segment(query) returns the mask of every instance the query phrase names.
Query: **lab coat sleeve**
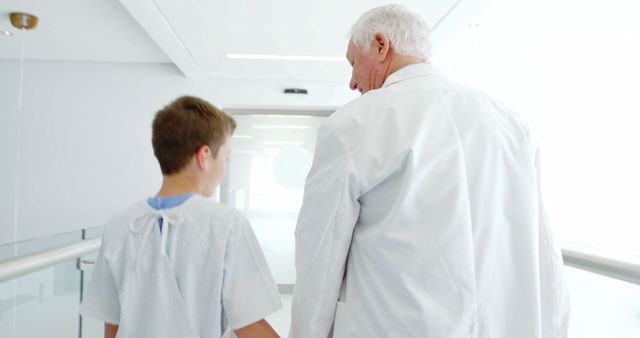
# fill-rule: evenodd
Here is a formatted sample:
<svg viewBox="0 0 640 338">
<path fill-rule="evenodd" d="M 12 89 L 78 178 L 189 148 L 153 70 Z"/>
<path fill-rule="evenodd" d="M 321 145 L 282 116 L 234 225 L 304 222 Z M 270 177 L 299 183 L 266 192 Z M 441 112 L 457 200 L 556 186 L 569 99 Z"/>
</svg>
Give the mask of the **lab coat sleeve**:
<svg viewBox="0 0 640 338">
<path fill-rule="evenodd" d="M 539 215 L 539 248 L 541 300 L 543 335 L 544 338 L 563 338 L 568 336 L 568 331 L 570 312 L 570 306 L 568 290 L 564 280 L 562 271 L 564 267 L 561 251 L 553 237 L 545 210 L 542 196 L 541 181 L 540 149 L 535 145 L 534 155 L 538 179 Z"/>
<path fill-rule="evenodd" d="M 88 316 L 110 324 L 118 324 L 120 317 L 120 308 L 119 295 L 109 263 L 104 256 L 104 240 L 103 245 L 100 250 L 89 282 L 83 294 L 83 299 L 80 308 L 80 313 L 84 316 Z"/>
<path fill-rule="evenodd" d="M 222 295 L 222 306 L 231 329 L 236 330 L 263 319 L 268 315 L 280 309 L 281 303 L 276 286 L 262 251 L 247 219 L 243 215 L 238 215 L 238 226 L 233 228 L 227 243 L 227 251 L 225 255 Z"/>
<path fill-rule="evenodd" d="M 292 320 L 290 334 L 291 338 L 325 338 L 331 335 L 340 288 L 343 278 L 353 231 L 358 218 L 360 207 L 358 200 L 360 193 L 359 182 L 356 167 L 346 145 L 335 131 L 324 125 L 318 133 L 313 164 L 306 181 L 303 202 L 295 232 L 296 240 L 296 283 L 292 303 Z"/>
</svg>

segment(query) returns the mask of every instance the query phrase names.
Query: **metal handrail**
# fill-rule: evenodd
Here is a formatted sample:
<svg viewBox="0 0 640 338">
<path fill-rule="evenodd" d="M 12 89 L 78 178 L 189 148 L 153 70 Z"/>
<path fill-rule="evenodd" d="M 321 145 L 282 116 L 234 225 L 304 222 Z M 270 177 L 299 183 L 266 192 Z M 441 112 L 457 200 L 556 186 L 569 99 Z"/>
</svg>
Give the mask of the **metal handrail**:
<svg viewBox="0 0 640 338">
<path fill-rule="evenodd" d="M 101 242 L 101 238 L 98 239 L 86 240 L 74 244 L 61 247 L 54 249 L 26 255 L 16 258 L 0 262 L 0 283 L 37 271 L 53 266 L 59 263 L 85 255 L 96 251 L 100 248 Z"/>
<path fill-rule="evenodd" d="M 640 285 L 640 257 L 617 253 L 571 243 L 561 242 L 563 259 L 566 265 L 609 277 Z M 0 262 L 0 283 L 46 268 L 71 259 L 75 259 L 98 250 L 101 244 L 101 238 L 88 240 L 54 249 L 31 254 Z"/>
<path fill-rule="evenodd" d="M 592 272 L 601 275 L 640 285 L 640 257 L 621 253 L 604 250 L 577 244 L 562 242 L 561 244 L 563 257 L 565 265 Z"/>
</svg>

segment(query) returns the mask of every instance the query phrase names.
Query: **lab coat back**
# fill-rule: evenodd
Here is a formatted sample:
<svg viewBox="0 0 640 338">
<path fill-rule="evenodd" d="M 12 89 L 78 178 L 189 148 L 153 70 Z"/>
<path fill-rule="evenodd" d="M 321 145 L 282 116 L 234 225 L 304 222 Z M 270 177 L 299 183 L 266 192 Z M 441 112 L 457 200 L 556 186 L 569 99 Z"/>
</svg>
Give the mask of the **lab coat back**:
<svg viewBox="0 0 640 338">
<path fill-rule="evenodd" d="M 559 269 L 563 265 L 543 216 L 536 165 L 537 149 L 525 123 L 507 108 L 477 91 L 460 86 L 435 73 L 425 63 L 406 67 L 391 75 L 380 90 L 371 91 L 337 111 L 321 129 L 318 136 L 316 157 L 309 175 L 296 234 L 297 282 L 293 305 L 292 337 L 561 337 L 566 330 L 566 298 Z M 308 294 L 316 294 L 329 300 L 316 300 Z"/>
</svg>

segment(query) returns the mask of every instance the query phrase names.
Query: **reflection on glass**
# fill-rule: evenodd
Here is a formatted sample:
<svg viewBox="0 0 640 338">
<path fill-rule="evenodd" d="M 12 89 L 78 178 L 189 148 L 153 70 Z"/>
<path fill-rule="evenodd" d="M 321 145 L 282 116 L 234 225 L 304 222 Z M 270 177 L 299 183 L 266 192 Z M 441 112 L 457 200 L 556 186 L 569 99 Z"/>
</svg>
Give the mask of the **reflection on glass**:
<svg viewBox="0 0 640 338">
<path fill-rule="evenodd" d="M 599 338 L 603 337 L 632 338 L 640 337 L 640 286 L 569 267 L 565 267 L 565 274 L 570 291 L 571 303 L 571 313 L 570 338 Z"/>
<path fill-rule="evenodd" d="M 75 259 L 0 284 L 0 337 L 7 338 L 40 337 L 66 338 L 78 336 L 79 320 L 78 309 L 80 290 L 80 272 L 77 268 Z M 80 230 L 75 232 L 7 245 L 0 247 L 0 261 L 32 253 L 46 250 L 78 242 L 82 239 Z"/>
<path fill-rule="evenodd" d="M 315 144 L 315 138 L 319 127 L 326 117 L 285 115 L 234 115 L 238 125 L 233 142 L 228 176 L 229 184 L 228 198 L 229 204 L 245 213 L 251 222 L 277 283 L 284 284 L 293 284 L 295 280 L 294 257 L 294 233 L 298 212 L 301 206 L 305 178 L 311 166 Z"/>
</svg>

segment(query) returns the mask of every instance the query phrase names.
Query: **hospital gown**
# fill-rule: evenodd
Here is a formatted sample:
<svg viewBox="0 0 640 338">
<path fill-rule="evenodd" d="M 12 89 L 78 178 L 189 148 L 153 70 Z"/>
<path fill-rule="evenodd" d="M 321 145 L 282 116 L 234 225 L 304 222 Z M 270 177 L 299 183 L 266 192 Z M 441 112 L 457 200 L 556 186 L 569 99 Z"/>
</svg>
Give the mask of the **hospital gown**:
<svg viewBox="0 0 640 338">
<path fill-rule="evenodd" d="M 173 208 L 156 210 L 143 201 L 111 220 L 105 229 L 102 246 L 80 309 L 81 314 L 109 323 L 119 325 L 118 338 L 165 337 L 182 338 L 234 336 L 232 331 L 255 322 L 278 310 L 281 305 L 276 287 L 259 245 L 247 220 L 240 212 L 194 195 L 181 205 Z M 158 218 L 163 218 L 162 233 L 158 226 Z"/>
</svg>

